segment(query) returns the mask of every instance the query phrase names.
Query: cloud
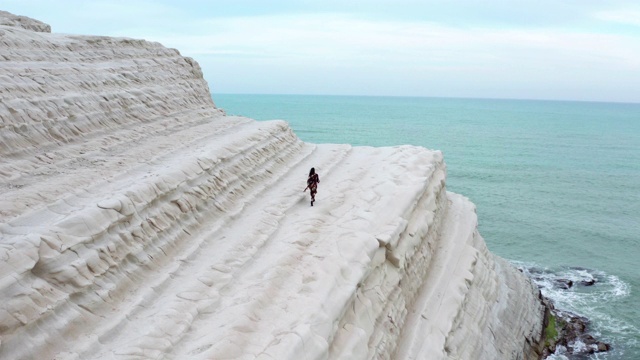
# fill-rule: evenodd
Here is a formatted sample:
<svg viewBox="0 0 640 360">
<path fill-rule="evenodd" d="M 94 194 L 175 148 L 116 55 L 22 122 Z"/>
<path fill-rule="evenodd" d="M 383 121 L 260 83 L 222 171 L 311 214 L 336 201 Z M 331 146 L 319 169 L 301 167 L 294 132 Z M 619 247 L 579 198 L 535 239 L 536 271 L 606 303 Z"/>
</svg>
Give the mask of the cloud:
<svg viewBox="0 0 640 360">
<path fill-rule="evenodd" d="M 634 83 L 640 83 L 640 41 L 634 36 L 550 28 L 522 29 L 515 28 L 459 27 L 431 22 L 377 20 L 347 14 L 323 13 L 319 14 L 273 15 L 203 19 L 189 23 L 178 33 L 154 27 L 123 29 L 117 34 L 150 39 L 175 48 L 199 61 L 214 91 L 221 92 L 315 93 L 389 95 L 514 97 L 608 99 L 617 92 L 624 92 L 625 101 L 640 101 L 631 95 Z"/>
<path fill-rule="evenodd" d="M 372 10 L 359 13 L 332 0 L 332 8 L 339 11 L 303 11 L 305 6 L 316 2 L 294 2 L 298 8 L 292 8 L 274 13 L 264 4 L 256 3 L 249 15 L 237 6 L 188 1 L 178 6 L 170 1 L 72 1 L 72 6 L 50 9 L 42 8 L 56 32 L 84 33 L 149 39 L 180 50 L 183 55 L 194 57 L 200 64 L 213 89 L 218 92 L 319 93 L 390 95 L 563 98 L 640 100 L 634 89 L 640 81 L 640 36 L 627 28 L 616 32 L 618 24 L 636 24 L 638 12 L 607 9 L 601 2 L 588 0 L 586 4 L 569 1 L 555 9 L 562 15 L 577 9 L 579 26 L 561 22 L 566 16 L 556 16 L 553 21 L 538 20 L 541 14 L 550 12 L 550 1 L 542 0 L 545 6 L 528 4 L 527 11 L 520 11 L 522 23 L 500 20 L 509 18 L 511 13 L 497 3 L 482 6 L 490 13 L 485 17 L 472 17 L 464 11 L 457 12 L 448 2 L 403 0 L 406 7 L 393 7 L 380 0 L 368 7 L 404 12 L 384 16 Z M 20 1 L 35 7 L 38 1 Z M 617 1 L 615 7 L 624 9 L 625 3 Z M 250 0 L 242 0 L 242 5 L 251 5 Z M 464 14 L 452 21 L 453 14 Z"/>
<path fill-rule="evenodd" d="M 145 37 L 179 49 L 184 53 L 197 57 L 201 55 L 217 55 L 247 57 L 285 64 L 308 64 L 312 66 L 336 65 L 357 67 L 369 65 L 387 69 L 397 66 L 459 70 L 464 67 L 477 71 L 483 67 L 491 68 L 497 65 L 518 67 L 526 65 L 536 68 L 543 68 L 587 66 L 619 67 L 637 69 L 640 59 L 640 45 L 637 38 L 621 35 L 569 31 L 556 29 L 528 29 L 458 28 L 435 23 L 368 20 L 342 14 L 309 14 L 303 15 L 240 17 L 202 21 L 193 25 L 189 33 L 171 34 L 154 30 L 127 35 Z"/>
<path fill-rule="evenodd" d="M 622 24 L 635 26 L 640 27 L 640 10 L 613 10 L 611 11 L 604 11 L 596 13 L 594 16 L 596 19 Z"/>
</svg>

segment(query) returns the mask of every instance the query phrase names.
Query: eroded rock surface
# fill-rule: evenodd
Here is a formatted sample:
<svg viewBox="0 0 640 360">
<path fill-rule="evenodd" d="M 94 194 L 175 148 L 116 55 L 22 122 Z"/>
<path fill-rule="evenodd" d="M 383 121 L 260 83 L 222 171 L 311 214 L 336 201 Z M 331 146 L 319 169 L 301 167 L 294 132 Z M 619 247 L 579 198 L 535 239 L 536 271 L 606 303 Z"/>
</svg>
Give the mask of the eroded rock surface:
<svg viewBox="0 0 640 360">
<path fill-rule="evenodd" d="M 156 43 L 133 39 L 49 34 L 30 26 L 15 27 L 13 17 L 0 13 L 0 349 L 1 359 L 446 359 L 527 359 L 537 357 L 545 310 L 532 283 L 505 261 L 490 254 L 478 233 L 474 206 L 464 197 L 445 191 L 445 165 L 440 152 L 412 146 L 380 148 L 302 143 L 284 121 L 260 122 L 226 115 L 215 107 L 198 63 Z M 304 189 L 307 171 L 314 165 L 321 178 L 316 205 L 311 209 Z"/>
<path fill-rule="evenodd" d="M 15 15 L 11 13 L 4 11 L 0 10 L 0 26 L 5 26 L 16 27 L 20 28 L 34 31 L 39 32 L 44 32 L 51 33 L 51 28 L 49 25 L 37 20 L 24 16 Z"/>
</svg>

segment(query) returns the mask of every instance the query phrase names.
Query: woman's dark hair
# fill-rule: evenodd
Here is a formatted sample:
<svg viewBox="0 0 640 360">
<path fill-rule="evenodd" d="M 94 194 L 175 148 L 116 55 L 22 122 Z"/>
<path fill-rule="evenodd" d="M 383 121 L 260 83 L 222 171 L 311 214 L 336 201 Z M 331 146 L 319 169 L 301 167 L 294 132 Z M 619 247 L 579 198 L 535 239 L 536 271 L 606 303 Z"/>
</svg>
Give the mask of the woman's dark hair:
<svg viewBox="0 0 640 360">
<path fill-rule="evenodd" d="M 315 168 L 311 167 L 313 168 L 310 169 L 309 176 L 311 176 L 315 174 Z"/>
</svg>

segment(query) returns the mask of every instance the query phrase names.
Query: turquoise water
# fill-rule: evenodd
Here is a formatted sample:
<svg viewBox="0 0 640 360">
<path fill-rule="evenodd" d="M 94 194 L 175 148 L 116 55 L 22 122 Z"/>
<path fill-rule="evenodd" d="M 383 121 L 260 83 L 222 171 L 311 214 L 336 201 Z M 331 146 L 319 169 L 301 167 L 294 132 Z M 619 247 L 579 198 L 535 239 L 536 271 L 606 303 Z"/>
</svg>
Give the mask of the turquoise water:
<svg viewBox="0 0 640 360">
<path fill-rule="evenodd" d="M 613 346 L 613 351 L 590 358 L 609 359 L 640 359 L 640 189 L 640 104 L 465 99 L 269 95 L 214 95 L 214 101 L 229 114 L 246 116 L 259 120 L 285 119 L 303 141 L 318 143 L 345 143 L 376 146 L 411 144 L 443 151 L 448 168 L 447 189 L 468 196 L 477 206 L 480 232 L 493 252 L 523 267 L 541 270 L 551 278 L 557 276 L 578 280 L 593 277 L 597 282 L 592 286 L 578 286 L 562 291 L 542 284 L 544 292 L 555 300 L 558 306 L 588 317 L 592 321 L 591 330 Z"/>
</svg>

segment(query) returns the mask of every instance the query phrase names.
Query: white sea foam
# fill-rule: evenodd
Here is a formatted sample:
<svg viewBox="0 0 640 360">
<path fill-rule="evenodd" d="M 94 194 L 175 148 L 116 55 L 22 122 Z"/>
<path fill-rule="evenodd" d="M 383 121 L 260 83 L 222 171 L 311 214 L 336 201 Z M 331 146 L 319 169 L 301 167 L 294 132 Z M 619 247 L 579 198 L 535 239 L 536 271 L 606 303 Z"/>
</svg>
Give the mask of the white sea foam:
<svg viewBox="0 0 640 360">
<path fill-rule="evenodd" d="M 609 275 L 608 278 L 609 283 L 613 284 L 613 288 L 611 291 L 612 296 L 617 297 L 625 297 L 629 295 L 630 293 L 629 285 L 623 281 L 618 277 L 614 275 Z"/>
<path fill-rule="evenodd" d="M 567 354 L 567 348 L 561 345 L 557 347 L 555 352 L 547 357 L 545 360 L 568 360 L 570 359 L 566 356 Z"/>
<path fill-rule="evenodd" d="M 602 271 L 580 268 L 564 268 L 554 269 L 523 262 L 512 261 L 512 263 L 532 279 L 541 290 L 544 296 L 549 298 L 566 310 L 586 315 L 585 310 L 599 304 L 628 296 L 630 292 L 629 285 L 615 275 L 609 275 Z"/>
<path fill-rule="evenodd" d="M 578 339 L 577 340 L 570 342 L 569 341 L 569 346 L 573 349 L 572 352 L 574 354 L 580 354 L 588 351 L 586 350 L 591 346 L 589 346 L 582 341 Z"/>
</svg>

